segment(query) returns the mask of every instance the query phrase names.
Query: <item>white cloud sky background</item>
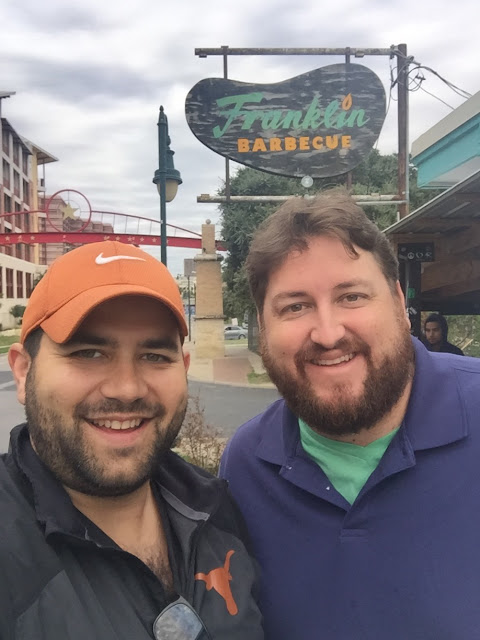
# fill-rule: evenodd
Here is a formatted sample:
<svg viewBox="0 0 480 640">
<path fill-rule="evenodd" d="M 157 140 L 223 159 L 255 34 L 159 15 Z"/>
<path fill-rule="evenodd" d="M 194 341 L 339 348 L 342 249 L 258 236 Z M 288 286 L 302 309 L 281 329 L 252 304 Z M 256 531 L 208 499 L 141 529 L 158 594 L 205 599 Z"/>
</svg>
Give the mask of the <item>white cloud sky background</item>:
<svg viewBox="0 0 480 640">
<path fill-rule="evenodd" d="M 423 0 L 345 0 L 335 3 L 318 0 L 247 0 L 237 3 L 214 0 L 179 0 L 172 2 L 145 0 L 126 0 L 114 4 L 88 0 L 69 2 L 62 0 L 3 0 L 0 6 L 0 90 L 16 91 L 16 95 L 3 102 L 3 114 L 18 132 L 60 159 L 47 167 L 47 192 L 70 188 L 83 192 L 94 208 L 159 218 L 159 199 L 152 178 L 158 163 L 157 128 L 158 106 L 165 105 L 176 165 L 184 179 L 175 200 L 167 206 L 167 221 L 198 232 L 206 217 L 217 223 L 220 216 L 215 205 L 196 204 L 196 196 L 202 193 L 213 193 L 221 186 L 224 175 L 224 159 L 203 146 L 192 134 L 185 120 L 184 103 L 188 91 L 202 78 L 223 76 L 222 57 L 196 58 L 195 47 L 345 47 L 384 48 L 406 42 L 409 55 L 473 95 L 480 89 L 477 47 L 478 0 Z M 324 65 L 344 61 L 333 57 L 233 57 L 229 58 L 229 78 L 249 82 L 277 82 Z M 450 108 L 421 90 L 410 94 L 410 142 L 449 113 Z M 382 153 L 396 152 L 396 103 L 392 104 L 377 146 Z M 465 101 L 437 78 L 427 72 L 423 87 L 455 108 Z M 388 57 L 367 57 L 354 61 L 372 68 L 383 80 L 388 96 L 389 72 Z M 197 251 L 168 248 L 169 269 L 175 274 L 183 272 L 183 257 L 193 257 Z"/>
</svg>

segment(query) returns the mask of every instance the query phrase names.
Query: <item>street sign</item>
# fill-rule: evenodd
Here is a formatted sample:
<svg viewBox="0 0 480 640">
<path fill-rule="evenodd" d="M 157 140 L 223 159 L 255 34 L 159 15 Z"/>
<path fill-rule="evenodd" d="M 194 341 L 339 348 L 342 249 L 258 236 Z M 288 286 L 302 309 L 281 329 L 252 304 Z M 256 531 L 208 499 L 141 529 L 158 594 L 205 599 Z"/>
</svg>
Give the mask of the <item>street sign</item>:
<svg viewBox="0 0 480 640">
<path fill-rule="evenodd" d="M 196 275 L 195 264 L 195 263 L 194 259 L 184 259 L 184 276 L 187 277 L 191 277 Z"/>
<path fill-rule="evenodd" d="M 398 257 L 399 261 L 433 262 L 435 260 L 434 247 L 434 243 L 430 242 L 424 243 L 398 243 Z"/>
</svg>

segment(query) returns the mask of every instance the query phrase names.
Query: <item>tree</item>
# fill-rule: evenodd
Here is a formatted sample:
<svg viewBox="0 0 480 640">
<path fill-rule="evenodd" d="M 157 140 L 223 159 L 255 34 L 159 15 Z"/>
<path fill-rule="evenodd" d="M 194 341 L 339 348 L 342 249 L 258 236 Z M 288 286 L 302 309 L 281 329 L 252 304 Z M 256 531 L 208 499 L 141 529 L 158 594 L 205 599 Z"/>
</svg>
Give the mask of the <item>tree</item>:
<svg viewBox="0 0 480 640">
<path fill-rule="evenodd" d="M 461 316 L 446 316 L 449 328 L 448 339 L 463 350 L 466 355 L 480 357 L 480 316 L 466 315 Z"/>
<path fill-rule="evenodd" d="M 225 284 L 224 309 L 227 316 L 234 317 L 243 317 L 244 311 L 253 311 L 253 303 L 250 297 L 244 266 L 252 236 L 261 222 L 278 207 L 278 204 L 266 203 L 225 203 L 220 205 L 222 216 L 222 236 L 228 251 L 223 270 L 223 276 Z M 339 176 L 323 179 L 316 179 L 310 189 L 303 188 L 298 179 L 290 178 L 269 174 L 246 167 L 239 169 L 231 181 L 231 195 L 301 195 L 317 193 L 330 187 L 345 184 L 345 176 Z M 397 192 L 397 154 L 383 155 L 374 149 L 365 160 L 352 173 L 352 193 L 357 195 L 368 194 L 393 194 Z M 364 207 L 366 213 L 382 230 L 396 221 L 396 208 L 390 205 Z M 422 204 L 437 195 L 441 191 L 422 191 L 417 186 L 415 167 L 411 167 L 410 180 L 411 210 L 418 208 Z M 226 190 L 222 188 L 219 192 L 223 196 Z"/>
</svg>

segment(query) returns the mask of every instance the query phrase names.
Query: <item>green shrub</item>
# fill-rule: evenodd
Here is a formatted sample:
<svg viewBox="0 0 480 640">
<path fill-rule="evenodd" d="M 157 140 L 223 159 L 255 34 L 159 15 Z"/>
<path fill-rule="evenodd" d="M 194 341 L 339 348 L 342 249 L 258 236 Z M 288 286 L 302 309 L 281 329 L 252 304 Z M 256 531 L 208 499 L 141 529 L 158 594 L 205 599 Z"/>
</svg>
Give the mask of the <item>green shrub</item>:
<svg viewBox="0 0 480 640">
<path fill-rule="evenodd" d="M 10 314 L 16 319 L 17 319 L 17 323 L 20 324 L 24 314 L 26 307 L 23 305 L 18 304 L 13 306 L 10 310 Z"/>
</svg>

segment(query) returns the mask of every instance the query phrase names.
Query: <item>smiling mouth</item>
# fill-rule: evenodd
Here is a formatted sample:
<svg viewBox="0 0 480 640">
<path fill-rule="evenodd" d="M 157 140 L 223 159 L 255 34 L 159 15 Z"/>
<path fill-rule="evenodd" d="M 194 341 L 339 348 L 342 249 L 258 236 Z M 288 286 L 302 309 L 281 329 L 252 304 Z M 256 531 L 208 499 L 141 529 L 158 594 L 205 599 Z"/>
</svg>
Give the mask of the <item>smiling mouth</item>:
<svg viewBox="0 0 480 640">
<path fill-rule="evenodd" d="M 328 359 L 310 360 L 311 364 L 318 366 L 331 366 L 340 364 L 351 361 L 355 357 L 355 353 L 350 353 L 335 359 Z"/>
<path fill-rule="evenodd" d="M 146 422 L 146 418 L 134 418 L 136 419 L 123 420 L 125 421 L 104 419 L 98 420 L 92 420 L 86 419 L 89 423 L 98 428 L 101 428 L 116 431 L 134 430 L 139 428 Z"/>
</svg>

